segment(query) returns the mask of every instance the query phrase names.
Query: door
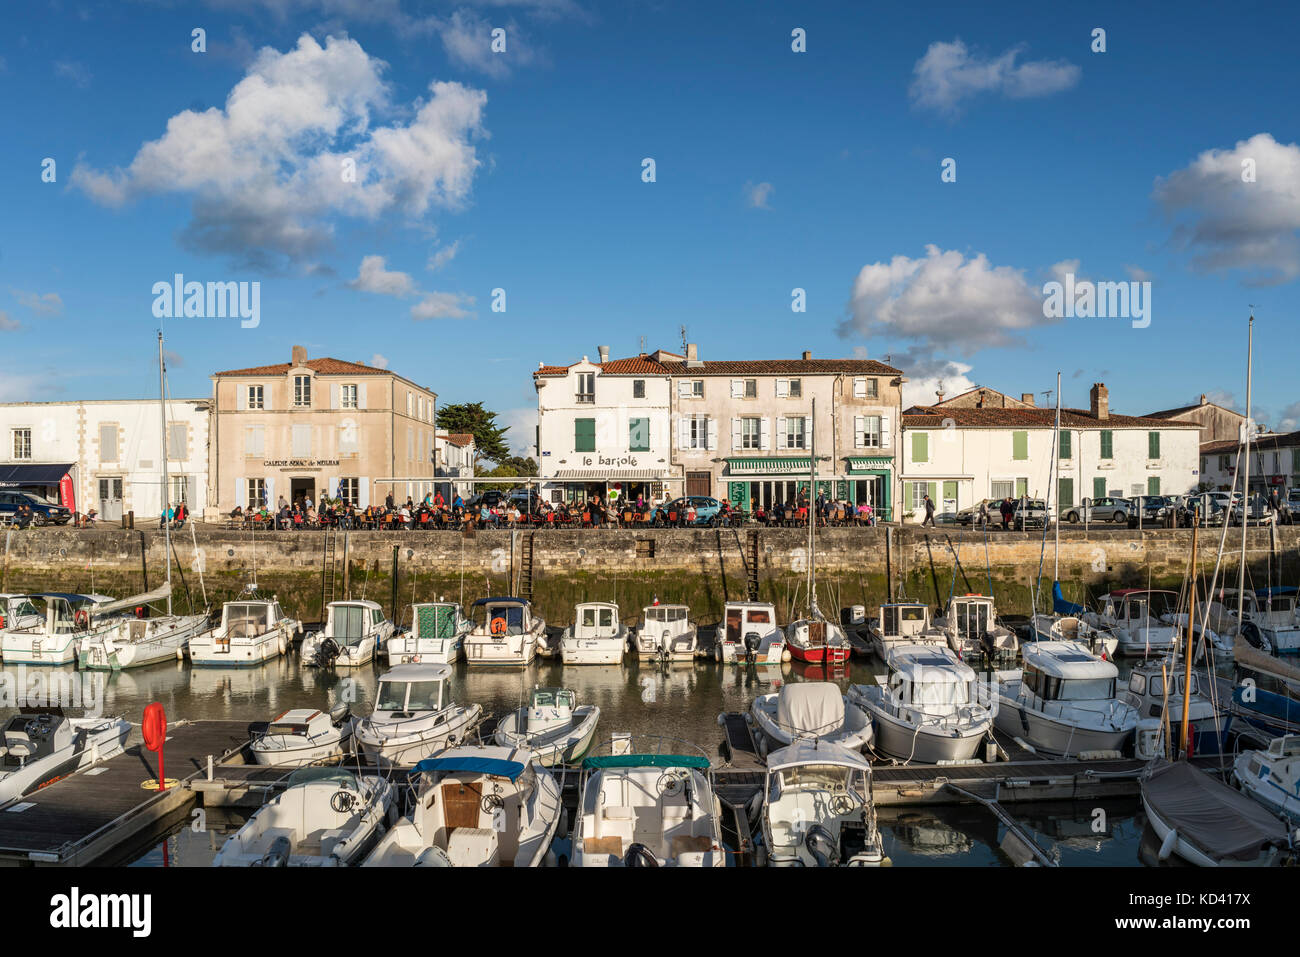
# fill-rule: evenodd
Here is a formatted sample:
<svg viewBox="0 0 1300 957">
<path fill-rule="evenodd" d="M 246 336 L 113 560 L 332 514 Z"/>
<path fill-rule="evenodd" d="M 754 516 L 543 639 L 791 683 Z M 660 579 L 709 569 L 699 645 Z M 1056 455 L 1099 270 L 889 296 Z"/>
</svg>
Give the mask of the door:
<svg viewBox="0 0 1300 957">
<path fill-rule="evenodd" d="M 950 515 L 956 512 L 958 507 L 958 483 L 955 481 L 943 481 L 943 500 L 941 504 L 941 511 Z"/>
<path fill-rule="evenodd" d="M 711 473 L 707 471 L 687 471 L 686 476 L 685 496 L 709 496 L 711 492 Z"/>
<path fill-rule="evenodd" d="M 115 477 L 100 478 L 98 482 L 99 490 L 99 519 L 106 521 L 121 521 L 122 515 L 123 480 L 121 476 Z"/>
</svg>

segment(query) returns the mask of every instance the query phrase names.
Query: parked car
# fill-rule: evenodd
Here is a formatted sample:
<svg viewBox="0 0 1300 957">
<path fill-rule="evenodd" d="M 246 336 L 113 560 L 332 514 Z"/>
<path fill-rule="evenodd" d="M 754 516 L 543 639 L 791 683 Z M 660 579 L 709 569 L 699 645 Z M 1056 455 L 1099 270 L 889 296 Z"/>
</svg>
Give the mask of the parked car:
<svg viewBox="0 0 1300 957">
<path fill-rule="evenodd" d="M 1086 521 L 1091 523 L 1108 522 L 1122 524 L 1127 522 L 1132 509 L 1131 503 L 1126 499 L 1114 497 L 1102 497 L 1094 499 L 1087 499 L 1081 505 L 1063 506 L 1060 511 L 1063 520 L 1070 523 L 1076 523 Z"/>
<path fill-rule="evenodd" d="M 1030 527 L 1043 527 L 1047 520 L 1047 511 L 1046 502 L 1042 499 L 1028 498 L 1024 499 L 1013 499 L 1012 527 L 1021 530 Z"/>
<path fill-rule="evenodd" d="M 987 520 L 989 524 L 1000 524 L 1000 500 L 990 499 L 983 499 L 981 502 L 958 511 L 952 519 L 955 523 L 966 526 L 981 525 L 981 506 L 987 506 Z"/>
<path fill-rule="evenodd" d="M 1128 522 L 1130 528 L 1138 528 L 1140 515 L 1140 524 L 1144 526 L 1158 526 L 1163 525 L 1166 519 L 1175 508 L 1168 497 L 1155 495 L 1146 496 L 1137 496 L 1130 500 L 1132 504 Z"/>
<path fill-rule="evenodd" d="M 1195 518 L 1199 516 L 1199 524 L 1203 526 L 1221 525 L 1226 517 L 1226 509 L 1209 493 L 1171 496 L 1172 506 L 1175 512 L 1177 527 L 1191 527 Z"/>
<path fill-rule="evenodd" d="M 721 509 L 721 504 L 719 500 L 706 496 L 685 496 L 673 500 L 661 507 L 662 521 L 670 522 L 669 515 L 674 513 L 678 516 L 676 523 L 685 523 L 684 514 L 689 504 L 694 506 L 696 511 L 695 525 L 716 525 Z M 660 517 L 656 515 L 656 523 L 660 522 Z"/>
<path fill-rule="evenodd" d="M 30 493 L 19 491 L 0 492 L 0 520 L 9 523 L 13 521 L 20 505 L 27 504 L 32 510 L 32 524 L 39 526 L 49 524 L 65 525 L 69 523 L 73 516 L 72 510 L 64 506 L 53 503 Z"/>
</svg>

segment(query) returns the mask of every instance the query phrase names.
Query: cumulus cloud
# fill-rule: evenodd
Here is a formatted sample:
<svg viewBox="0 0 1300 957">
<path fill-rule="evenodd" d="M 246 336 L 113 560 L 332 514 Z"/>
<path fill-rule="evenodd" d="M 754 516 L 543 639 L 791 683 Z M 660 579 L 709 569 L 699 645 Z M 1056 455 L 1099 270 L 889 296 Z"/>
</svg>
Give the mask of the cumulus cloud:
<svg viewBox="0 0 1300 957">
<path fill-rule="evenodd" d="M 770 182 L 762 182 L 757 184 L 747 183 L 745 189 L 747 203 L 751 208 L 770 209 L 769 200 L 775 189 Z"/>
<path fill-rule="evenodd" d="M 32 292 L 13 290 L 13 294 L 21 305 L 39 314 L 46 315 L 58 315 L 63 312 L 64 306 L 60 296 L 56 293 L 39 294 Z"/>
<path fill-rule="evenodd" d="M 904 410 L 913 405 L 932 405 L 938 401 L 937 393 L 941 391 L 949 398 L 976 387 L 977 383 L 968 376 L 973 367 L 966 363 L 931 356 L 913 351 L 890 356 L 890 364 L 903 370 L 908 381 L 902 385 L 902 401 Z"/>
<path fill-rule="evenodd" d="M 467 306 L 473 306 L 475 298 L 458 293 L 440 292 L 424 293 L 422 300 L 410 308 L 411 318 L 417 320 L 474 318 L 474 314 L 468 311 Z"/>
<path fill-rule="evenodd" d="M 10 317 L 7 312 L 0 310 L 0 332 L 5 332 L 17 330 L 20 326 L 19 321 Z"/>
<path fill-rule="evenodd" d="M 999 94 L 1015 99 L 1046 96 L 1071 88 L 1080 81 L 1081 68 L 1065 60 L 1016 62 L 1024 47 L 1013 47 L 997 57 L 983 57 L 968 50 L 963 41 L 958 38 L 950 43 L 934 42 L 916 63 L 910 93 L 914 105 L 952 114 L 962 101 L 986 93 Z"/>
<path fill-rule="evenodd" d="M 403 272 L 385 270 L 385 257 L 377 255 L 369 255 L 364 257 L 360 266 L 358 277 L 346 284 L 351 288 L 366 292 L 403 298 L 414 294 L 417 290 L 416 285 L 409 274 Z"/>
<path fill-rule="evenodd" d="M 945 251 L 930 243 L 922 259 L 898 255 L 888 262 L 878 262 L 864 266 L 854 282 L 847 317 L 838 326 L 839 335 L 868 337 L 881 334 L 915 340 L 931 352 L 971 354 L 981 349 L 1017 344 L 1019 333 L 1046 323 L 1040 293 L 1028 284 L 1021 270 L 1006 266 L 992 266 L 983 253 L 968 258 L 958 251 Z M 1054 270 L 1077 263 L 1058 263 Z"/>
<path fill-rule="evenodd" d="M 375 353 L 370 360 L 369 365 L 381 369 L 387 369 L 389 364 L 389 359 L 381 354 Z"/>
<path fill-rule="evenodd" d="M 164 349 L 164 358 L 166 366 L 170 368 L 180 368 L 184 366 L 184 360 L 182 355 L 171 350 Z"/>
<path fill-rule="evenodd" d="M 1300 274 L 1300 145 L 1280 144 L 1269 133 L 1259 133 L 1227 150 L 1211 149 L 1201 153 L 1187 166 L 1157 180 L 1153 195 L 1173 227 L 1173 242 L 1193 253 L 1193 267 L 1200 273 L 1243 271 L 1249 285 L 1272 285 L 1294 281 Z"/>
<path fill-rule="evenodd" d="M 430 256 L 426 268 L 431 271 L 437 271 L 447 264 L 457 255 L 459 247 L 460 240 L 456 240 L 448 246 L 444 246 L 438 249 Z"/>
<path fill-rule="evenodd" d="M 1300 429 L 1300 401 L 1291 404 L 1283 408 L 1279 418 L 1277 427 L 1279 431 L 1295 431 Z"/>
<path fill-rule="evenodd" d="M 498 414 L 498 420 L 508 428 L 504 438 L 512 454 L 521 457 L 532 457 L 537 460 L 536 435 L 538 420 L 536 405 L 507 409 Z"/>
<path fill-rule="evenodd" d="M 473 11 L 458 9 L 445 20 L 437 21 L 436 26 L 446 54 L 454 65 L 484 73 L 495 78 L 507 77 L 512 68 L 531 65 L 538 61 L 538 53 L 522 29 L 513 20 L 505 23 L 490 22 Z M 505 50 L 493 51 L 492 30 L 498 28 L 505 30 Z"/>
<path fill-rule="evenodd" d="M 322 44 L 305 34 L 284 54 L 268 47 L 260 51 L 243 79 L 231 90 L 222 109 L 186 110 L 170 118 L 163 136 L 142 145 L 128 166 L 104 171 L 79 162 L 70 182 L 100 204 L 118 206 L 148 194 L 173 192 L 193 195 L 192 219 L 180 236 L 182 244 L 192 251 L 227 255 L 240 262 L 268 269 L 308 261 L 331 244 L 336 214 L 373 220 L 397 215 L 420 221 L 434 208 L 459 209 L 467 202 L 479 162 L 474 141 L 486 135 L 482 121 L 487 94 L 454 82 L 431 82 L 428 96 L 399 111 L 410 121 L 375 126 L 375 116 L 393 110 L 383 75 L 387 64 L 368 55 L 354 39 L 331 36 Z M 347 175 L 350 164 L 355 164 L 355 177 Z"/>
</svg>

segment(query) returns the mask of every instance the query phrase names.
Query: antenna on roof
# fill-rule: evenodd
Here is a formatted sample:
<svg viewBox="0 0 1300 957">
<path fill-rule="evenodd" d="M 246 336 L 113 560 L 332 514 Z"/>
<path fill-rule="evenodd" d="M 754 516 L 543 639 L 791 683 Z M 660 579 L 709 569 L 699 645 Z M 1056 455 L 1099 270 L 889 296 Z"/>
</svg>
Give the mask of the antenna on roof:
<svg viewBox="0 0 1300 957">
<path fill-rule="evenodd" d="M 1050 390 L 1045 390 L 1040 394 L 1043 394 L 1046 400 L 1046 404 L 1050 406 L 1052 401 L 1052 397 L 1054 394 L 1054 390 L 1048 389 Z"/>
<path fill-rule="evenodd" d="M 683 353 L 685 353 L 687 348 L 687 329 L 684 324 L 679 327 L 682 343 Z"/>
</svg>

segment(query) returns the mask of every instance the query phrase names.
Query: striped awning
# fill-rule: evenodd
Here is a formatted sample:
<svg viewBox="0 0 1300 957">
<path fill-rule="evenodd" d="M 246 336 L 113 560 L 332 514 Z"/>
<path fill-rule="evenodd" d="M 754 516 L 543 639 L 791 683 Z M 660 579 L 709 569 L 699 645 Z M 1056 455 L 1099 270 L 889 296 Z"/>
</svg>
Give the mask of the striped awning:
<svg viewBox="0 0 1300 957">
<path fill-rule="evenodd" d="M 644 469 L 561 469 L 548 479 L 544 477 L 542 481 L 598 482 L 613 481 L 651 481 L 656 482 L 671 481 L 672 478 L 654 470 Z"/>
<path fill-rule="evenodd" d="M 850 471 L 878 470 L 884 468 L 893 469 L 893 456 L 851 456 L 846 459 Z"/>
<path fill-rule="evenodd" d="M 765 457 L 734 457 L 726 459 L 729 475 L 776 475 L 795 474 L 806 475 L 809 471 L 811 462 L 809 456 L 769 456 Z"/>
</svg>

